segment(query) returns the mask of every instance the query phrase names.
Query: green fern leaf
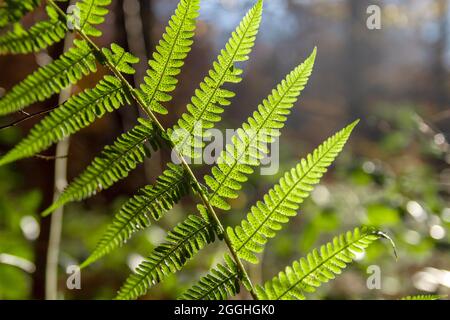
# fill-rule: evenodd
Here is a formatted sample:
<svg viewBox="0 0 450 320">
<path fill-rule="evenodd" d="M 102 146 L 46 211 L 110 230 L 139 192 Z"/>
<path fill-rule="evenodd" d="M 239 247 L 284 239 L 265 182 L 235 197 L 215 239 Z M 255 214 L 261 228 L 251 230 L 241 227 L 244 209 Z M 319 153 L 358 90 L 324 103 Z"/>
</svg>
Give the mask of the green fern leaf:
<svg viewBox="0 0 450 320">
<path fill-rule="evenodd" d="M 4 97 L 0 99 L 0 115 L 5 115 L 22 109 L 36 102 L 45 100 L 55 94 L 66 88 L 71 84 L 75 84 L 84 76 L 97 70 L 95 57 L 92 48 L 84 41 L 74 40 L 75 46 L 69 50 L 58 59 L 40 68 L 21 82 L 12 88 Z"/>
<path fill-rule="evenodd" d="M 165 276 L 178 271 L 200 250 L 208 244 L 214 242 L 216 237 L 212 224 L 199 217 L 191 215 L 186 220 L 175 227 L 173 231 L 169 232 L 166 242 L 154 249 L 148 258 L 140 264 L 135 273 L 130 276 L 120 290 L 116 298 L 120 300 L 125 300 L 134 299 L 146 293 L 149 288 L 162 280 Z"/>
<path fill-rule="evenodd" d="M 24 16 L 29 12 L 30 12 L 37 8 L 40 4 L 42 0 L 5 0 L 3 6 L 0 7 L 0 27 L 4 27 L 9 24 L 17 22 Z"/>
<path fill-rule="evenodd" d="M 111 112 L 119 108 L 130 101 L 126 88 L 119 79 L 107 75 L 94 89 L 88 89 L 77 95 L 72 97 L 59 107 L 53 111 L 47 116 L 30 131 L 29 135 L 25 138 L 4 156 L 0 160 L 0 166 L 23 158 L 30 157 L 48 148 L 53 144 L 91 124 L 97 119 L 102 117 L 107 112 Z"/>
<path fill-rule="evenodd" d="M 402 297 L 401 300 L 439 300 L 444 299 L 448 296 L 444 295 L 412 295 L 414 296 L 410 296 Z"/>
<path fill-rule="evenodd" d="M 188 112 L 184 113 L 176 124 L 168 133 L 178 150 L 187 157 L 195 157 L 192 148 L 196 148 L 199 144 L 204 145 L 201 141 L 204 135 L 204 131 L 213 127 L 215 123 L 219 122 L 224 109 L 222 107 L 230 104 L 229 99 L 233 97 L 234 93 L 221 87 L 226 83 L 237 83 L 241 81 L 242 70 L 236 67 L 236 63 L 247 60 L 254 44 L 261 20 L 263 2 L 259 0 L 254 7 L 251 8 L 234 32 L 225 47 L 218 56 L 217 61 L 213 63 L 213 67 L 200 85 L 187 108 Z M 199 130 L 195 129 L 200 126 Z"/>
<path fill-rule="evenodd" d="M 241 184 L 247 180 L 246 175 L 253 173 L 252 167 L 259 165 L 264 155 L 268 153 L 267 144 L 272 142 L 275 137 L 280 135 L 279 130 L 283 127 L 291 108 L 304 88 L 312 71 L 316 54 L 316 48 L 306 61 L 295 69 L 272 91 L 271 95 L 260 104 L 257 111 L 243 125 L 232 139 L 232 144 L 227 145 L 225 150 L 221 152 L 217 164 L 212 170 L 212 176 L 205 176 L 205 181 L 211 189 L 209 198 L 212 205 L 223 210 L 229 210 L 230 206 L 223 198 L 235 198 L 238 196 L 237 191 L 241 189 Z"/>
<path fill-rule="evenodd" d="M 134 233 L 148 227 L 151 223 L 152 219 L 157 221 L 183 197 L 189 193 L 190 185 L 189 180 L 182 167 L 173 164 L 169 164 L 169 168 L 158 178 L 156 184 L 142 188 L 137 195 L 131 198 L 123 205 L 111 224 L 108 226 L 107 230 L 91 255 L 82 265 L 82 268 L 94 262 L 118 247 L 123 245 Z"/>
<path fill-rule="evenodd" d="M 100 156 L 96 157 L 83 173 L 71 183 L 64 191 L 56 202 L 42 213 L 43 217 L 49 214 L 59 207 L 71 201 L 79 201 L 87 198 L 111 186 L 116 182 L 126 177 L 130 171 L 136 168 L 136 166 L 144 161 L 145 157 L 150 157 L 151 151 L 145 142 L 149 142 L 154 150 L 159 149 L 159 143 L 157 139 L 158 134 L 151 122 L 140 118 L 140 125 L 125 133 L 112 145 L 105 147 Z"/>
<path fill-rule="evenodd" d="M 240 292 L 240 281 L 238 268 L 232 259 L 227 255 L 225 255 L 225 265 L 219 264 L 209 272 L 209 274 L 202 278 L 200 280 L 196 285 L 189 289 L 178 298 L 180 300 L 226 300 L 228 296 L 234 296 Z"/>
<path fill-rule="evenodd" d="M 320 247 L 320 250 L 315 249 L 304 258 L 294 262 L 292 267 L 288 267 L 271 280 L 265 283 L 264 287 L 258 286 L 256 290 L 259 299 L 264 300 L 278 300 L 305 299 L 305 292 L 311 293 L 315 291 L 317 287 L 333 279 L 350 263 L 354 260 L 355 254 L 361 252 L 372 243 L 381 237 L 387 237 L 382 233 L 372 229 L 364 228 L 360 229 L 356 228 L 353 232 L 349 231 L 346 233 L 334 238 L 332 242 L 326 244 Z"/>
<path fill-rule="evenodd" d="M 262 252 L 268 239 L 275 237 L 277 231 L 282 230 L 282 224 L 287 223 L 290 217 L 295 216 L 300 204 L 307 198 L 312 190 L 314 185 L 318 183 L 327 169 L 333 162 L 344 146 L 357 122 L 356 121 L 339 132 L 327 140 L 304 159 L 302 159 L 298 165 L 286 172 L 277 185 L 276 185 L 263 197 L 264 201 L 258 201 L 256 205 L 251 208 L 251 212 L 247 214 L 247 219 L 242 221 L 240 226 L 233 229 L 228 227 L 227 232 L 234 248 L 241 258 L 253 263 L 258 263 L 258 259 L 255 253 Z"/>
<path fill-rule="evenodd" d="M 194 35 L 196 17 L 198 17 L 199 4 L 200 0 L 181 0 L 174 14 L 171 18 L 164 34 L 156 47 L 156 52 L 153 53 L 153 59 L 149 61 L 150 68 L 147 72 L 147 76 L 144 79 L 145 82 L 137 92 L 150 110 L 162 114 L 167 114 L 167 109 L 160 103 L 169 101 L 173 98 L 168 94 L 175 89 L 178 82 L 176 76 L 180 73 L 181 69 L 193 43 L 191 39 Z"/>
<path fill-rule="evenodd" d="M 109 13 L 107 7 L 111 2 L 111 0 L 84 0 L 76 3 L 76 5 L 80 10 L 80 25 L 75 27 L 86 35 L 91 36 L 98 37 L 102 35 L 101 31 L 94 27 L 95 25 L 99 25 L 103 23 L 105 19 L 104 16 Z"/>
<path fill-rule="evenodd" d="M 127 74 L 135 74 L 135 69 L 130 64 L 135 64 L 139 62 L 139 58 L 136 57 L 130 53 L 126 52 L 122 47 L 114 43 L 111 45 L 111 49 L 107 48 L 103 48 L 102 51 L 108 61 L 120 72 Z"/>
<path fill-rule="evenodd" d="M 48 20 L 40 21 L 33 25 L 30 29 L 26 30 L 19 24 L 15 25 L 14 30 L 8 32 L 0 37 L 0 55 L 11 54 L 24 54 L 33 52 L 37 52 L 54 44 L 62 40 L 67 32 L 67 27 L 66 22 L 61 19 L 55 9 L 51 6 L 47 6 L 46 9 L 49 19 Z"/>
</svg>

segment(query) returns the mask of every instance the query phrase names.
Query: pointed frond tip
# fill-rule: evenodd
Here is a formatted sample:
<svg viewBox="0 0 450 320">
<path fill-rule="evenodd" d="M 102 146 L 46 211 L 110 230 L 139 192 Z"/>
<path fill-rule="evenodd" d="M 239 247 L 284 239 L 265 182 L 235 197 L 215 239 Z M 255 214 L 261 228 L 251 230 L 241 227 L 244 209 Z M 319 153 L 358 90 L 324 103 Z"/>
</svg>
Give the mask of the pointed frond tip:
<svg viewBox="0 0 450 320">
<path fill-rule="evenodd" d="M 189 193 L 190 187 L 189 179 L 182 167 L 169 163 L 168 167 L 158 179 L 154 185 L 148 186 L 141 189 L 138 194 L 131 198 L 123 205 L 111 224 L 107 228 L 105 233 L 88 259 L 82 263 L 81 268 L 83 268 L 99 259 L 116 248 L 123 245 L 136 232 L 144 229 L 150 226 L 152 220 L 157 221 L 179 201 L 183 197 Z"/>
<path fill-rule="evenodd" d="M 49 98 L 53 95 L 59 93 L 70 85 L 78 82 L 82 77 L 97 71 L 96 59 L 92 48 L 84 41 L 78 40 L 74 40 L 74 46 L 57 59 L 46 65 L 40 68 L 21 82 L 16 85 L 0 99 L 0 115 L 6 115 L 20 110 L 32 104 Z"/>
<path fill-rule="evenodd" d="M 349 137 L 352 131 L 358 122 L 357 120 L 328 139 L 305 158 L 300 161 L 295 167 L 285 172 L 279 183 L 269 190 L 267 194 L 263 196 L 264 201 L 258 201 L 256 205 L 252 206 L 251 210 L 248 214 L 246 219 L 242 221 L 240 226 L 226 229 L 233 246 L 240 258 L 244 259 L 252 263 L 258 263 L 257 253 L 262 252 L 268 239 L 276 237 L 277 232 L 281 230 L 284 224 L 288 223 L 290 218 L 296 215 L 300 204 L 309 196 L 315 185 L 319 183 L 321 178 L 328 168 L 334 161 L 343 148 Z"/>
<path fill-rule="evenodd" d="M 236 95 L 232 92 L 222 88 L 227 83 L 239 83 L 242 79 L 242 75 L 243 71 L 237 67 L 237 63 L 248 60 L 250 54 L 253 48 L 260 25 L 262 13 L 262 2 L 260 1 L 250 9 L 237 27 L 213 64 L 212 68 L 196 90 L 190 102 L 187 106 L 187 111 L 179 119 L 177 123 L 173 128 L 168 130 L 168 133 L 180 153 L 187 157 L 193 158 L 199 156 L 192 151 L 198 146 L 203 146 L 204 144 L 202 139 L 206 130 L 214 127 L 216 123 L 221 120 L 221 115 L 224 111 L 224 107 L 230 105 L 230 99 Z"/>
<path fill-rule="evenodd" d="M 153 151 L 159 149 L 160 144 L 157 131 L 152 123 L 148 120 L 140 118 L 138 120 L 140 124 L 129 131 L 123 134 L 111 145 L 105 147 L 99 156 L 95 158 L 89 166 L 72 182 L 68 186 L 57 200 L 41 214 L 46 217 L 57 208 L 71 201 L 79 201 L 87 198 L 110 187 L 118 181 L 128 176 L 129 172 L 135 169 L 137 165 L 142 163 L 146 157 L 150 157 Z"/>
<path fill-rule="evenodd" d="M 294 262 L 293 265 L 288 267 L 271 280 L 266 282 L 264 286 L 257 286 L 256 291 L 259 299 L 266 300 L 280 300 L 305 299 L 305 293 L 310 293 L 314 291 L 323 284 L 333 279 L 343 271 L 355 258 L 355 253 L 361 253 L 377 239 L 386 237 L 385 234 L 375 229 L 363 227 L 364 228 L 358 228 L 334 238 L 333 241 L 321 246 L 319 250 L 315 249 L 304 258 Z"/>
<path fill-rule="evenodd" d="M 178 81 L 176 77 L 180 74 L 181 69 L 193 43 L 192 39 L 194 35 L 196 18 L 198 17 L 199 5 L 200 0 L 181 0 L 178 5 L 176 10 L 170 21 L 149 62 L 150 69 L 148 71 L 143 83 L 137 92 L 140 97 L 145 103 L 146 107 L 152 111 L 162 114 L 167 114 L 167 109 L 163 106 L 162 102 L 169 102 L 172 98 L 170 92 L 174 91 L 177 85 Z"/>
<path fill-rule="evenodd" d="M 316 53 L 315 49 L 305 61 L 286 76 L 263 102 L 258 106 L 258 110 L 253 113 L 232 138 L 232 143 L 227 145 L 218 158 L 216 166 L 212 168 L 211 175 L 205 176 L 205 182 L 211 189 L 209 199 L 212 205 L 223 210 L 229 210 L 230 206 L 224 198 L 236 198 L 243 182 L 247 181 L 247 176 L 253 172 L 253 167 L 259 167 L 262 158 L 269 153 L 269 144 L 273 142 L 276 137 L 280 136 L 280 131 L 284 126 L 291 109 L 305 87 L 312 72 L 315 60 Z"/>
<path fill-rule="evenodd" d="M 116 300 L 127 300 L 134 299 L 146 293 L 149 288 L 162 280 L 168 275 L 176 272 L 182 269 L 183 267 L 194 255 L 208 244 L 214 242 L 216 238 L 213 225 L 209 222 L 197 216 L 190 215 L 186 220 L 176 226 L 174 230 L 169 232 L 166 241 L 161 245 L 155 248 L 148 258 L 145 259 L 137 268 L 134 274 L 130 275 L 118 293 Z"/>
<path fill-rule="evenodd" d="M 206 276 L 201 278 L 198 283 L 193 286 L 177 298 L 180 300 L 225 300 L 230 296 L 236 296 L 240 291 L 240 273 L 234 261 L 227 255 L 224 256 L 225 264 L 219 264 L 209 272 Z"/>
</svg>

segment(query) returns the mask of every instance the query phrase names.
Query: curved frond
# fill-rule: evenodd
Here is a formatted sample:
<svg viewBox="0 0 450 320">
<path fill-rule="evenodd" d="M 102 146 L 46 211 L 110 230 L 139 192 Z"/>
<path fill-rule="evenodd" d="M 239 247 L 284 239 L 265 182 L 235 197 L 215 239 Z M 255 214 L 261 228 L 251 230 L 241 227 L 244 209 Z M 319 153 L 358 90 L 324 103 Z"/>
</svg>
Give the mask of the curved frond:
<svg viewBox="0 0 450 320">
<path fill-rule="evenodd" d="M 202 140 L 205 130 L 213 127 L 215 123 L 219 122 L 224 109 L 221 107 L 230 105 L 229 99 L 233 97 L 234 93 L 228 90 L 222 88 L 225 83 L 237 83 L 241 81 L 242 70 L 236 67 L 236 63 L 248 60 L 248 56 L 252 50 L 260 24 L 262 12 L 263 4 L 262 0 L 259 0 L 248 12 L 234 32 L 214 64 L 213 62 L 213 67 L 203 81 L 199 86 L 187 107 L 187 112 L 182 115 L 176 124 L 168 133 L 174 143 L 181 153 L 188 157 L 192 157 L 196 156 L 193 152 L 192 148 L 196 148 L 199 144 L 203 145 Z"/>
<path fill-rule="evenodd" d="M 76 3 L 76 5 L 80 10 L 80 17 L 79 26 L 74 26 L 79 30 L 85 34 L 91 36 L 98 37 L 102 35 L 102 32 L 95 27 L 94 26 L 102 24 L 105 20 L 104 16 L 108 14 L 108 9 L 106 8 L 111 2 L 111 0 L 83 0 Z"/>
<path fill-rule="evenodd" d="M 182 167 L 169 163 L 169 168 L 159 177 L 154 185 L 144 187 L 133 197 L 128 200 L 121 208 L 119 212 L 114 218 L 113 222 L 109 225 L 105 233 L 88 259 L 81 265 L 84 267 L 94 262 L 118 247 L 123 245 L 135 232 L 146 228 L 151 224 L 151 220 L 157 221 L 183 197 L 189 193 L 190 187 L 189 179 Z"/>
<path fill-rule="evenodd" d="M 72 97 L 59 107 L 53 111 L 40 122 L 33 127 L 28 136 L 21 141 L 10 151 L 0 159 L 0 166 L 23 158 L 30 157 L 48 148 L 53 144 L 91 124 L 97 119 L 102 117 L 107 112 L 111 112 L 119 108 L 130 101 L 125 87 L 120 80 L 112 76 L 107 75 L 94 89 L 88 89 L 77 95 Z"/>
<path fill-rule="evenodd" d="M 293 105 L 304 88 L 312 72 L 316 54 L 316 48 L 306 61 L 291 72 L 263 102 L 242 127 L 238 130 L 236 135 L 232 139 L 232 143 L 227 145 L 224 151 L 222 151 L 217 161 L 217 165 L 212 168 L 212 176 L 205 176 L 205 181 L 211 189 L 209 198 L 212 205 L 223 210 L 229 210 L 230 206 L 223 198 L 235 198 L 238 196 L 237 191 L 241 189 L 241 184 L 247 180 L 247 176 L 253 172 L 252 167 L 260 165 L 260 161 L 268 152 L 268 144 L 272 143 L 274 138 L 280 135 L 279 131 L 283 127 Z"/>
<path fill-rule="evenodd" d="M 174 230 L 169 232 L 165 243 L 155 248 L 148 258 L 143 261 L 136 270 L 136 272 L 129 277 L 118 293 L 116 299 L 123 300 L 134 299 L 146 293 L 149 288 L 162 280 L 165 276 L 178 271 L 199 251 L 208 244 L 214 242 L 216 237 L 212 224 L 205 220 L 199 217 L 191 215 L 183 222 L 177 225 Z"/>
<path fill-rule="evenodd" d="M 119 72 L 127 74 L 135 74 L 135 69 L 131 65 L 139 62 L 139 58 L 136 57 L 130 53 L 125 51 L 125 49 L 118 45 L 114 43 L 111 45 L 111 49 L 107 48 L 103 48 L 102 51 L 106 58 Z"/>
<path fill-rule="evenodd" d="M 263 197 L 264 201 L 258 201 L 256 205 L 251 207 L 251 212 L 247 214 L 247 219 L 242 221 L 240 226 L 233 228 L 228 227 L 227 232 L 232 243 L 233 247 L 241 258 L 253 263 L 258 263 L 258 259 L 256 253 L 262 252 L 268 239 L 275 237 L 277 231 L 282 230 L 282 225 L 288 222 L 290 217 L 295 216 L 300 205 L 310 194 L 314 185 L 316 185 L 343 148 L 358 120 L 328 139 L 292 169 L 288 170 L 276 185 Z"/>
<path fill-rule="evenodd" d="M 145 144 L 149 142 L 154 150 L 160 147 L 157 138 L 158 134 L 151 122 L 145 119 L 139 118 L 140 125 L 123 134 L 111 145 L 105 147 L 100 156 L 96 157 L 93 161 L 64 191 L 55 203 L 43 212 L 42 215 L 48 215 L 60 206 L 72 201 L 79 201 L 87 198 L 103 190 L 108 188 L 118 181 L 126 177 L 131 170 L 135 169 L 137 165 L 143 162 L 146 157 L 151 157 L 151 149 Z"/>
<path fill-rule="evenodd" d="M 4 4 L 0 8 L 0 27 L 4 27 L 9 24 L 17 22 L 24 16 L 29 12 L 30 12 L 37 8 L 40 4 L 42 0 L 3 0 Z"/>
<path fill-rule="evenodd" d="M 410 296 L 402 297 L 401 300 L 439 300 L 444 299 L 448 296 L 444 295 L 412 295 L 414 296 Z"/>
<path fill-rule="evenodd" d="M 265 283 L 264 287 L 259 286 L 255 289 L 260 300 L 280 300 L 305 299 L 305 292 L 310 293 L 315 291 L 318 287 L 339 275 L 345 267 L 355 259 L 355 253 L 363 252 L 368 246 L 381 237 L 386 237 L 383 233 L 369 228 L 355 228 L 353 232 L 349 231 L 346 233 L 334 238 L 332 242 L 322 245 L 319 250 L 315 249 L 304 258 L 294 262 L 292 267 L 288 267 L 271 280 Z"/>
<path fill-rule="evenodd" d="M 21 25 L 17 24 L 14 26 L 14 30 L 8 32 L 0 37 L 0 55 L 11 54 L 24 54 L 33 52 L 37 52 L 54 44 L 62 40 L 67 32 L 67 26 L 65 21 L 63 21 L 53 7 L 47 6 L 46 8 L 48 16 L 48 20 L 40 21 L 27 30 L 24 29 Z"/>
<path fill-rule="evenodd" d="M 47 65 L 40 68 L 21 82 L 12 88 L 5 96 L 0 99 L 0 115 L 5 115 L 22 109 L 38 101 L 43 101 L 48 98 L 66 88 L 71 84 L 75 84 L 84 76 L 97 70 L 95 57 L 92 48 L 84 41 L 74 40 L 75 46 L 57 59 Z"/>
<path fill-rule="evenodd" d="M 181 0 L 164 33 L 149 63 L 150 68 L 147 72 L 147 76 L 144 79 L 145 82 L 137 92 L 145 103 L 146 107 L 155 112 L 163 114 L 167 114 L 167 110 L 162 104 L 162 102 L 169 102 L 172 98 L 169 93 L 175 89 L 178 82 L 176 76 L 180 73 L 181 69 L 193 43 L 191 39 L 194 35 L 196 18 L 198 17 L 199 4 L 200 0 Z"/>
<path fill-rule="evenodd" d="M 182 294 L 178 299 L 181 300 L 225 300 L 230 296 L 234 296 L 240 292 L 239 270 L 233 260 L 227 255 L 225 255 L 225 265 L 219 264 L 209 272 L 206 276 L 201 278 L 198 283 Z"/>
</svg>

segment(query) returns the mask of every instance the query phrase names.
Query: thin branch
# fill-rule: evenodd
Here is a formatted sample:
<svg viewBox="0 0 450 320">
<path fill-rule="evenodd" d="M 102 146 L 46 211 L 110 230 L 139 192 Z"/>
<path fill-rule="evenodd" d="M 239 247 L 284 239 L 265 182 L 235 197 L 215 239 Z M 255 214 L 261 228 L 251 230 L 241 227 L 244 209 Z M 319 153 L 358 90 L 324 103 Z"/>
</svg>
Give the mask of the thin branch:
<svg viewBox="0 0 450 320">
<path fill-rule="evenodd" d="M 46 114 L 52 111 L 57 108 L 59 107 L 57 106 L 54 107 L 47 110 L 40 111 L 32 114 L 26 113 L 25 111 L 21 110 L 22 113 L 26 114 L 26 116 L 11 123 L 6 125 L 0 126 L 0 130 L 1 130 L 15 126 L 25 121 L 33 118 L 38 116 Z"/>
</svg>

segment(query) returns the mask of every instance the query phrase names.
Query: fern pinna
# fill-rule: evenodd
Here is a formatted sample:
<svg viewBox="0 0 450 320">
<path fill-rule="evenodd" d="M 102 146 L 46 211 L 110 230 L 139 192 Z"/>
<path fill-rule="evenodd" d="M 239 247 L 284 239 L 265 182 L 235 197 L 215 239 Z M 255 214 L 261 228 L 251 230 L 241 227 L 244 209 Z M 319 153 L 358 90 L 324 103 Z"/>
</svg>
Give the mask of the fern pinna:
<svg viewBox="0 0 450 320">
<path fill-rule="evenodd" d="M 168 163 L 167 168 L 153 185 L 144 186 L 120 208 L 92 253 L 80 266 L 85 268 L 124 244 L 137 232 L 156 222 L 184 197 L 192 194 L 198 199 L 197 214 L 190 214 L 167 234 L 165 242 L 155 248 L 128 278 L 118 292 L 117 299 L 133 299 L 145 294 L 150 287 L 164 280 L 167 275 L 177 272 L 204 247 L 215 241 L 222 241 L 229 251 L 221 262 L 183 294 L 179 299 L 225 299 L 240 293 L 242 284 L 254 299 L 304 299 L 306 294 L 336 276 L 354 259 L 354 253 L 364 249 L 380 237 L 387 237 L 382 232 L 364 227 L 342 235 L 296 262 L 264 285 L 254 285 L 247 272 L 244 262 L 259 263 L 259 255 L 267 244 L 297 212 L 301 203 L 305 200 L 343 148 L 358 121 L 352 123 L 327 140 L 282 176 L 277 184 L 252 207 L 246 217 L 238 226 L 225 228 L 215 210 L 231 210 L 228 200 L 237 198 L 243 185 L 269 151 L 269 146 L 278 137 L 294 105 L 311 76 L 316 57 L 316 50 L 302 63 L 291 71 L 258 106 L 221 153 L 215 165 L 201 183 L 187 160 L 198 156 L 209 130 L 222 120 L 222 115 L 234 96 L 231 85 L 242 81 L 243 70 L 238 67 L 250 57 L 262 19 L 263 1 L 258 0 L 242 19 L 194 93 L 183 114 L 172 128 L 163 128 L 156 114 L 165 115 L 170 111 L 171 94 L 178 85 L 178 76 L 191 49 L 201 0 L 180 0 L 148 64 L 149 68 L 142 84 L 134 89 L 123 75 L 135 73 L 133 65 L 138 62 L 137 58 L 113 42 L 109 48 L 99 48 L 92 39 L 102 34 L 97 27 L 105 20 L 111 0 L 82 0 L 75 3 L 81 14 L 77 23 L 58 6 L 57 1 L 23 1 L 7 0 L 5 6 L 0 8 L 0 28 L 16 23 L 14 28 L 0 36 L 0 54 L 22 54 L 41 50 L 63 39 L 71 27 L 78 37 L 71 48 L 57 59 L 37 70 L 15 86 L 0 99 L 0 115 L 12 114 L 61 92 L 88 74 L 96 72 L 98 64 L 104 65 L 110 72 L 92 88 L 73 96 L 45 116 L 20 143 L 0 158 L 0 166 L 22 159 L 34 156 L 67 137 L 92 124 L 100 117 L 132 102 L 141 108 L 145 117 L 137 119 L 135 126 L 102 151 L 80 175 L 71 182 L 60 196 L 43 214 L 48 215 L 60 206 L 91 197 L 121 180 L 163 145 L 170 147 L 177 157 L 178 163 Z M 27 29 L 20 26 L 20 18 L 44 3 L 49 17 Z"/>
</svg>

